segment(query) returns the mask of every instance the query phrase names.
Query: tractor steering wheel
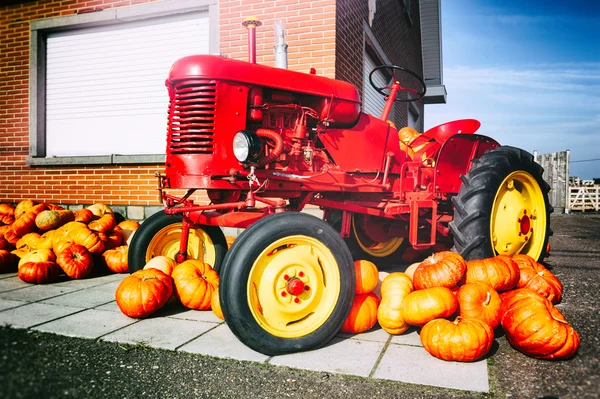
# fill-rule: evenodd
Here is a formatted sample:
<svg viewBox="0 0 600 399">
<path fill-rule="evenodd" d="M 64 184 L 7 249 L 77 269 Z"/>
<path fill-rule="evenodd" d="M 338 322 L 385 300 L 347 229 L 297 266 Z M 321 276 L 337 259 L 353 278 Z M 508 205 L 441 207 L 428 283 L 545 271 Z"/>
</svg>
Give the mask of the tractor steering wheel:
<svg viewBox="0 0 600 399">
<path fill-rule="evenodd" d="M 426 92 L 426 86 L 424 80 L 414 72 L 406 68 L 394 65 L 380 65 L 373 69 L 369 76 L 369 81 L 371 85 L 376 91 L 385 96 L 389 96 L 392 86 L 386 86 L 380 87 L 375 84 L 373 80 L 373 76 L 377 70 L 385 69 L 392 73 L 393 84 L 399 84 L 398 91 L 403 91 L 407 92 L 407 98 L 396 97 L 395 101 L 404 102 L 412 102 L 423 98 Z M 412 88 L 402 86 L 399 79 L 396 76 L 396 71 L 408 74 L 417 80 L 421 87 L 417 90 Z M 383 90 L 388 89 L 388 94 Z"/>
</svg>

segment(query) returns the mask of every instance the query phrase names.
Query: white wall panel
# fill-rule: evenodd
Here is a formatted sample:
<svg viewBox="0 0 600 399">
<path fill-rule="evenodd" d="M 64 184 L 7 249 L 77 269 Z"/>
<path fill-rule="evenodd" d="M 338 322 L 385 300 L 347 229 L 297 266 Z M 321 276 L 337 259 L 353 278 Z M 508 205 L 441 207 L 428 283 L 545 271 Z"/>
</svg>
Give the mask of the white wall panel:
<svg viewBox="0 0 600 399">
<path fill-rule="evenodd" d="M 184 56 L 209 52 L 208 12 L 197 12 L 175 17 L 149 20 L 110 27 L 84 29 L 52 34 L 47 37 L 46 98 L 46 156 L 72 156 L 122 154 L 165 154 L 168 94 L 164 83 L 172 63 Z"/>
</svg>

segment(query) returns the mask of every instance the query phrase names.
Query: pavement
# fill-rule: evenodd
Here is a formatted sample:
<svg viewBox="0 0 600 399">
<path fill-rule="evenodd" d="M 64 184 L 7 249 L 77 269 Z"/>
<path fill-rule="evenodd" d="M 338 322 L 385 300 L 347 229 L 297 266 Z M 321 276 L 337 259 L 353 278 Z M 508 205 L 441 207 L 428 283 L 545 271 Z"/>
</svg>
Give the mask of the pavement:
<svg viewBox="0 0 600 399">
<path fill-rule="evenodd" d="M 414 330 L 400 336 L 390 336 L 377 326 L 367 333 L 353 335 L 341 334 L 325 347 L 314 351 L 282 356 L 268 357 L 250 350 L 238 341 L 223 322 L 209 311 L 203 312 L 177 307 L 166 308 L 146 320 L 131 319 L 121 314 L 114 301 L 114 291 L 125 275 L 95 275 L 87 279 L 63 281 L 50 285 L 28 285 L 13 274 L 0 274 L 0 324 L 12 327 L 0 329 L 0 397 L 39 397 L 38 393 L 55 386 L 52 396 L 89 397 L 138 397 L 149 390 L 170 387 L 170 394 L 163 396 L 159 390 L 152 391 L 154 397 L 268 397 L 301 396 L 305 398 L 346 397 L 351 394 L 355 397 L 521 397 L 600 398 L 600 307 L 597 296 L 600 291 L 600 215 L 553 215 L 552 253 L 547 265 L 563 282 L 565 293 L 559 308 L 582 337 L 578 354 L 572 360 L 553 362 L 530 358 L 513 349 L 501 333 L 497 334 L 492 352 L 483 360 L 472 363 L 445 362 L 432 357 L 420 345 L 418 334 Z M 95 391 L 99 386 L 111 393 L 103 395 Z M 68 372 L 56 372 L 67 367 Z"/>
</svg>

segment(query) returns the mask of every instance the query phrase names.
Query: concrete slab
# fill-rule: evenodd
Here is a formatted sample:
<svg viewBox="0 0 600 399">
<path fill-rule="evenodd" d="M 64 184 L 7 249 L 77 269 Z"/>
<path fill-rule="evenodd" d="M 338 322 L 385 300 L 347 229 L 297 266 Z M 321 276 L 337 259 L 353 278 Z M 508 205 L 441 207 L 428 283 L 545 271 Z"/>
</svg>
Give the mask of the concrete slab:
<svg viewBox="0 0 600 399">
<path fill-rule="evenodd" d="M 105 304 L 115 299 L 115 291 L 120 282 L 118 281 L 113 281 L 102 285 L 84 289 L 56 297 L 43 300 L 40 302 L 65 306 L 90 308 Z"/>
<path fill-rule="evenodd" d="M 410 383 L 481 392 L 489 392 L 489 386 L 487 364 L 485 360 L 470 363 L 448 362 L 432 357 L 423 347 L 390 344 L 382 358 L 375 372 L 373 377 Z"/>
<path fill-rule="evenodd" d="M 34 330 L 59 334 L 74 337 L 81 337 L 94 339 L 134 323 L 138 322 L 138 320 L 130 318 L 122 314 L 116 314 L 93 309 L 90 309 L 85 311 L 78 313 L 34 327 Z"/>
<path fill-rule="evenodd" d="M 51 285 L 29 285 L 28 287 L 11 291 L 0 293 L 0 298 L 25 301 L 30 302 L 34 302 L 57 296 L 76 291 L 79 289 L 72 287 L 59 287 Z"/>
<path fill-rule="evenodd" d="M 5 299 L 0 299 L 0 311 L 13 308 L 20 306 L 22 306 L 28 304 L 28 302 L 21 301 L 17 301 Z"/>
<path fill-rule="evenodd" d="M 340 338 L 352 339 L 356 339 L 366 341 L 380 342 L 383 343 L 387 342 L 391 335 L 384 330 L 377 324 L 372 328 L 372 329 L 363 333 L 356 334 L 344 333 L 339 333 L 337 336 Z"/>
<path fill-rule="evenodd" d="M 143 343 L 152 347 L 168 349 L 173 350 L 193 339 L 215 326 L 215 323 L 208 323 L 174 319 L 170 318 L 153 318 L 143 320 L 101 338 L 102 340 L 134 344 Z"/>
<path fill-rule="evenodd" d="M 224 323 L 224 321 L 218 318 L 211 310 L 203 311 L 194 310 L 185 308 L 181 305 L 166 305 L 165 307 L 157 312 L 155 316 L 166 317 L 177 319 L 197 321 L 207 322 L 214 323 Z"/>
<path fill-rule="evenodd" d="M 11 277 L 9 278 L 5 278 L 0 280 L 0 292 L 4 292 L 22 288 L 30 287 L 31 285 L 27 283 L 24 282 L 17 277 Z"/>
<path fill-rule="evenodd" d="M 39 303 L 33 303 L 27 305 L 7 310 L 0 312 L 0 326 L 5 324 L 19 328 L 27 328 L 66 316 L 67 315 L 81 311 L 83 309 L 72 308 Z"/>
<path fill-rule="evenodd" d="M 231 358 L 241 360 L 260 362 L 266 361 L 269 357 L 253 350 L 249 348 L 237 339 L 226 324 L 222 324 L 197 338 L 178 349 L 181 351 L 223 358 Z"/>
<path fill-rule="evenodd" d="M 324 347 L 317 350 L 273 357 L 269 362 L 269 364 L 291 367 L 310 370 L 354 375 L 368 377 L 374 367 L 377 360 L 385 345 L 379 342 L 365 341 L 353 339 L 346 339 L 334 338 L 331 343 Z"/>
<path fill-rule="evenodd" d="M 18 273 L 16 272 L 9 272 L 11 273 L 6 273 L 0 274 L 0 280 L 8 278 L 17 277 Z"/>
<path fill-rule="evenodd" d="M 396 335 L 392 336 L 391 343 L 396 344 L 415 346 L 423 347 L 421 342 L 419 334 L 417 328 L 412 327 L 404 333 L 400 335 Z"/>
<path fill-rule="evenodd" d="M 113 312 L 122 313 L 119 308 L 115 301 L 113 301 L 106 304 L 99 306 L 95 307 L 96 310 L 107 311 Z"/>
<path fill-rule="evenodd" d="M 74 280 L 71 279 L 57 283 L 52 285 L 61 287 L 63 286 L 70 287 L 74 287 L 83 289 L 106 284 L 111 282 L 118 281 L 120 282 L 126 276 L 122 275 L 109 275 L 105 276 L 96 277 Z"/>
</svg>

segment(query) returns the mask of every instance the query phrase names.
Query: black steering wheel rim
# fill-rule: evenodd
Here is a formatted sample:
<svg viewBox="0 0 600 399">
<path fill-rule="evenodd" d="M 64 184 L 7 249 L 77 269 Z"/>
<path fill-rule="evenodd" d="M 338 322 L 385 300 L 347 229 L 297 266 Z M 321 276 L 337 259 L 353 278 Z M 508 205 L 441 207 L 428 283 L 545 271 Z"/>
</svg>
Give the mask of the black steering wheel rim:
<svg viewBox="0 0 600 399">
<path fill-rule="evenodd" d="M 376 71 L 383 69 L 389 69 L 393 70 L 391 74 L 395 80 L 395 74 L 394 70 L 398 70 L 402 72 L 406 73 L 412 76 L 418 80 L 422 87 L 422 90 L 417 90 L 417 97 L 404 99 L 396 97 L 395 101 L 404 102 L 412 102 L 417 101 L 421 99 L 425 96 L 426 90 L 426 85 L 423 79 L 418 75 L 414 72 L 406 68 L 394 65 L 381 65 L 374 68 L 369 75 L 369 82 L 376 91 L 384 96 L 389 96 L 389 93 L 385 93 L 383 90 L 384 88 L 377 86 L 373 81 L 373 76 Z"/>
</svg>

